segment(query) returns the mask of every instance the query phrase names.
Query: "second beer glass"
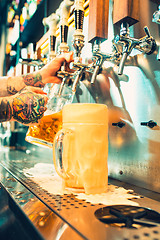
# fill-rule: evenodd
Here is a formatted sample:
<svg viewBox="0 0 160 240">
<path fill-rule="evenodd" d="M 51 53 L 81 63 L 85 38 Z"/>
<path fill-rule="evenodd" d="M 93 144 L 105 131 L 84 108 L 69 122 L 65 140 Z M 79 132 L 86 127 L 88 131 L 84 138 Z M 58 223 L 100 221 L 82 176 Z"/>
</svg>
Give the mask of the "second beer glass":
<svg viewBox="0 0 160 240">
<path fill-rule="evenodd" d="M 58 93 L 60 85 L 59 84 L 55 84 L 51 90 L 50 95 L 49 93 L 49 98 L 47 106 L 47 109 L 43 116 L 40 120 L 38 124 L 36 124 L 29 126 L 28 132 L 27 132 L 25 140 L 33 144 L 51 148 L 53 145 L 54 136 L 55 136 L 57 132 L 61 129 L 62 125 L 62 110 L 63 106 L 69 103 L 72 103 L 74 95 L 73 94 L 70 87 L 69 86 L 65 86 L 64 85 L 62 94 L 59 97 Z"/>
</svg>

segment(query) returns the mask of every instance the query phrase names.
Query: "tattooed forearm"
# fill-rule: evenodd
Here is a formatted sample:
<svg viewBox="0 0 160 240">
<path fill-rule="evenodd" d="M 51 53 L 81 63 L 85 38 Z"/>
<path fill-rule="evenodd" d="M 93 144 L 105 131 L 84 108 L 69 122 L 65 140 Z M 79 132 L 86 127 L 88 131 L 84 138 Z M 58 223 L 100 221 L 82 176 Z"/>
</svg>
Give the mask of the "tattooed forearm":
<svg viewBox="0 0 160 240">
<path fill-rule="evenodd" d="M 0 101 L 0 122 L 9 121 L 12 117 L 12 109 L 8 100 L 4 98 L 1 98 Z"/>
<path fill-rule="evenodd" d="M 7 82 L 7 93 L 11 95 L 13 95 L 15 94 L 26 87 L 27 84 L 27 86 L 42 87 L 40 88 L 44 87 L 45 84 L 42 81 L 42 77 L 40 73 L 36 73 L 32 74 L 28 74 L 23 76 L 12 77 L 8 77 Z"/>
<path fill-rule="evenodd" d="M 30 74 L 23 76 L 24 82 L 25 84 L 29 86 L 40 87 L 44 87 L 44 83 L 42 81 L 42 77 L 40 73 L 35 74 L 37 75 Z"/>
<path fill-rule="evenodd" d="M 44 98 L 32 92 L 24 92 L 22 91 L 19 95 L 14 98 L 12 103 L 13 111 L 13 118 L 18 121 L 24 124 L 27 124 L 37 122 L 42 117 L 45 110 L 46 110 Z"/>
</svg>

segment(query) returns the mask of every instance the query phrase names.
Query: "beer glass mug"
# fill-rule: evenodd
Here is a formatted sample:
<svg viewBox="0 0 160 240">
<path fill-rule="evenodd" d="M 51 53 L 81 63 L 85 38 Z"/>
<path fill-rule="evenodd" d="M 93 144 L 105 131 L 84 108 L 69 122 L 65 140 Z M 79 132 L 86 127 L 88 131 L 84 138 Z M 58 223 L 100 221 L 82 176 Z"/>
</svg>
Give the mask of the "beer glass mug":
<svg viewBox="0 0 160 240">
<path fill-rule="evenodd" d="M 78 192 L 84 192 L 87 194 L 95 194 L 105 192 L 107 188 L 108 182 L 108 169 L 107 165 L 108 151 L 108 111 L 107 106 L 103 104 L 89 103 L 72 103 L 64 106 L 62 112 L 62 128 L 56 135 L 54 139 L 53 150 L 53 159 L 56 170 L 58 174 L 62 179 L 64 188 L 71 189 Z"/>
<path fill-rule="evenodd" d="M 51 90 L 49 95 L 49 99 L 47 105 L 47 109 L 44 114 L 44 115 L 40 120 L 38 124 L 36 124 L 29 126 L 28 132 L 27 132 L 25 140 L 33 144 L 46 147 L 50 147 L 50 149 L 53 145 L 53 140 L 56 133 L 61 129 L 62 125 L 62 109 L 65 104 L 72 103 L 73 99 L 74 96 L 70 87 L 68 86 L 64 86 L 63 89 L 62 93 L 59 97 L 58 93 L 60 86 L 60 84 L 54 84 L 53 88 Z"/>
</svg>

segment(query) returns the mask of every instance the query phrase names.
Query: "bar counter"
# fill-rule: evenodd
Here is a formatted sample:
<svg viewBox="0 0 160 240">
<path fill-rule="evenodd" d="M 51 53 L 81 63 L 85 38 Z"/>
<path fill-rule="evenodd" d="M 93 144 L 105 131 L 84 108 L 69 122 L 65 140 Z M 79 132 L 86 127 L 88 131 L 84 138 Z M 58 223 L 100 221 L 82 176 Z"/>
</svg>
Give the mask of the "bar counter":
<svg viewBox="0 0 160 240">
<path fill-rule="evenodd" d="M 98 219 L 95 214 L 96 210 L 105 208 L 108 205 L 129 205 L 141 207 L 154 210 L 160 214 L 160 194 L 109 178 L 109 187 L 110 195 L 104 195 L 86 196 L 83 193 L 79 194 L 71 192 L 66 193 L 62 193 L 58 185 L 57 175 L 54 180 L 54 168 L 52 160 L 52 151 L 47 149 L 48 155 L 46 155 L 44 149 L 39 149 L 38 155 L 34 154 L 31 150 L 22 151 L 18 150 L 1 151 L 0 178 L 1 182 L 0 191 L 0 195 L 2 206 L 0 213 L 4 220 L 1 223 L 1 236 L 5 237 L 1 239 L 44 239 L 48 240 L 53 239 L 77 239 L 75 240 L 84 239 L 95 240 L 102 239 L 126 239 L 133 238 L 143 239 L 147 236 L 149 237 L 144 239 L 159 239 L 160 235 L 160 217 L 157 218 L 153 226 L 143 225 L 137 229 L 133 228 L 117 227 L 117 224 L 105 224 Z M 149 221 L 154 222 L 152 218 Z M 34 149 L 36 153 L 38 152 Z"/>
</svg>

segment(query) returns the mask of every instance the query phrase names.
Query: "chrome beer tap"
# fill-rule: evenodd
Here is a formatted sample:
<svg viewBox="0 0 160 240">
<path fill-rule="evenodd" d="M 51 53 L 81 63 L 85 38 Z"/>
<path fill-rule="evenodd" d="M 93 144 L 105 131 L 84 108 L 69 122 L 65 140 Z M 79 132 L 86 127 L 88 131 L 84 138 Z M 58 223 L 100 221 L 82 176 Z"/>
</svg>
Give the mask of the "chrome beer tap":
<svg viewBox="0 0 160 240">
<path fill-rule="evenodd" d="M 22 58 L 23 54 L 22 55 L 20 59 L 19 58 L 19 63 L 23 65 L 25 65 L 31 67 L 31 66 L 36 68 L 37 69 L 41 69 L 44 65 L 45 67 L 46 61 L 46 59 L 44 58 L 38 58 L 37 55 L 37 51 L 39 50 L 36 50 L 36 44 L 31 43 L 31 45 L 33 45 L 31 52 L 32 52 L 32 58 L 23 57 Z"/>
<path fill-rule="evenodd" d="M 158 10 L 153 13 L 152 22 L 154 22 L 158 24 L 160 24 L 160 4 L 158 7 Z M 160 44 L 158 47 L 157 60 L 159 60 L 160 62 Z"/>
<path fill-rule="evenodd" d="M 44 66 L 45 66 L 46 63 L 40 59 L 31 59 L 25 58 L 27 59 L 23 58 L 24 59 L 20 58 L 19 61 L 20 64 L 29 66 L 38 67 L 38 69 L 40 69 Z"/>
<path fill-rule="evenodd" d="M 154 22 L 158 24 L 160 24 L 160 4 L 158 7 L 158 10 L 153 13 L 152 22 Z"/>
<path fill-rule="evenodd" d="M 74 12 L 75 30 L 73 36 L 73 46 L 75 50 L 74 64 L 73 62 L 72 65 L 72 66 L 75 71 L 73 75 L 72 82 L 73 80 L 72 88 L 72 92 L 75 93 L 76 91 L 77 85 L 82 78 L 83 73 L 88 66 L 89 65 L 83 64 L 82 65 L 81 53 L 82 49 L 84 46 L 84 38 L 83 29 L 84 11 L 84 0 L 75 0 L 74 5 Z"/>
<path fill-rule="evenodd" d="M 69 47 L 67 43 L 68 29 L 68 21 L 70 14 L 70 9 L 74 2 L 70 0 L 64 0 L 60 5 L 59 9 L 56 11 L 60 16 L 59 28 L 60 30 L 60 44 L 58 48 L 59 55 L 60 54 L 61 54 L 69 51 Z M 61 66 L 61 70 L 59 72 L 58 70 L 57 76 L 62 78 L 62 82 L 59 89 L 58 94 L 60 96 L 62 92 L 64 85 L 68 83 L 66 82 L 69 82 L 70 77 L 72 74 L 66 71 L 66 65 L 65 63 Z"/>
<path fill-rule="evenodd" d="M 49 61 L 56 57 L 55 49 L 56 39 L 56 35 L 57 27 L 59 20 L 59 15 L 55 13 L 52 13 L 49 17 L 45 18 L 43 18 L 43 22 L 42 20 L 44 26 L 48 26 L 49 28 L 49 48 L 48 61 Z"/>
<path fill-rule="evenodd" d="M 120 53 L 115 43 L 114 45 L 114 42 L 112 46 L 113 50 L 111 54 L 106 54 L 101 52 L 100 47 L 101 41 L 95 40 L 92 46 L 93 58 L 95 61 L 90 65 L 89 72 L 91 72 L 92 73 L 91 82 L 93 85 L 96 79 L 96 76 L 101 72 L 104 61 L 112 61 L 116 62 L 118 61 L 120 57 Z"/>
<path fill-rule="evenodd" d="M 114 40 L 114 41 L 116 44 L 120 44 L 123 46 L 122 55 L 119 66 L 118 73 L 120 75 L 124 74 L 123 73 L 124 66 L 127 58 L 130 54 L 133 49 L 134 48 L 148 55 L 152 54 L 156 49 L 156 43 L 154 39 L 151 35 L 147 26 L 144 27 L 144 30 L 146 34 L 147 35 L 142 38 L 138 39 L 133 38 L 129 36 L 129 28 L 127 23 L 122 23 L 121 26 L 120 35 L 117 35 Z"/>
</svg>

